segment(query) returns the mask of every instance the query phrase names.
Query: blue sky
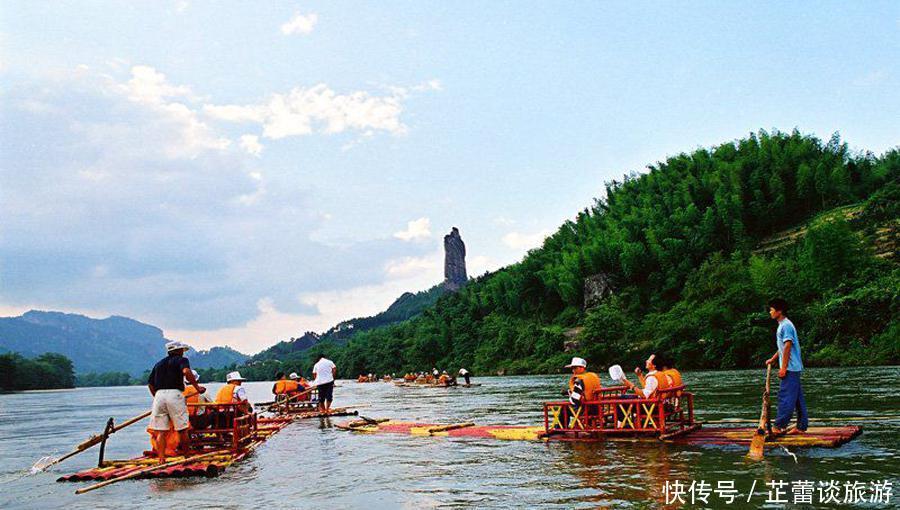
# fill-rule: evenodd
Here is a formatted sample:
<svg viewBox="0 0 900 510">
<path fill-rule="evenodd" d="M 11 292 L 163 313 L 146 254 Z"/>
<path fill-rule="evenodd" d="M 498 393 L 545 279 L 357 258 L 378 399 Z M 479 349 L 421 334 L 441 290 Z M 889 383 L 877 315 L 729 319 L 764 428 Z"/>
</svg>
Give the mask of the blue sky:
<svg viewBox="0 0 900 510">
<path fill-rule="evenodd" d="M 854 149 L 882 152 L 900 142 L 900 3 L 794 3 L 406 2 L 147 2 L 4 2 L 0 18 L 0 315 L 14 315 L 30 308 L 127 315 L 161 326 L 168 336 L 205 347 L 226 343 L 249 353 L 306 330 L 322 331 L 339 320 L 378 312 L 405 290 L 422 290 L 442 279 L 441 236 L 457 225 L 468 245 L 470 273 L 479 274 L 515 261 L 602 192 L 603 183 L 677 153 L 738 138 L 758 129 L 798 129 L 826 138 L 838 130 Z"/>
</svg>

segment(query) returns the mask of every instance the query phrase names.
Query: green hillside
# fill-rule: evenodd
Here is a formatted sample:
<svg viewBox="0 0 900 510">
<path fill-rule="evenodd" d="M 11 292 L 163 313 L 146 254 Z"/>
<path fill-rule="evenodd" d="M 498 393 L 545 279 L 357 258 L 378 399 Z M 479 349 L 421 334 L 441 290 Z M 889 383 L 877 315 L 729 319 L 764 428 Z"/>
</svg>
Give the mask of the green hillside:
<svg viewBox="0 0 900 510">
<path fill-rule="evenodd" d="M 671 157 L 646 171 L 606 184 L 606 195 L 568 221 L 520 262 L 472 281 L 461 293 L 446 295 L 413 320 L 356 334 L 344 345 L 321 341 L 316 347 L 334 358 L 343 374 L 466 367 L 480 373 L 529 373 L 557 371 L 572 354 L 586 357 L 596 368 L 613 363 L 636 363 L 653 350 L 667 351 L 683 368 L 732 368 L 758 366 L 774 350 L 774 325 L 765 312 L 765 302 L 772 296 L 783 296 L 793 305 L 789 315 L 798 326 L 807 365 L 900 363 L 900 327 L 897 322 L 900 282 L 896 251 L 900 196 L 900 151 L 895 149 L 882 155 L 854 154 L 835 136 L 826 143 L 809 135 L 760 132 L 744 139 Z M 585 300 L 585 281 L 604 282 L 601 294 Z M 308 369 L 311 361 L 301 354 L 281 361 Z"/>
</svg>

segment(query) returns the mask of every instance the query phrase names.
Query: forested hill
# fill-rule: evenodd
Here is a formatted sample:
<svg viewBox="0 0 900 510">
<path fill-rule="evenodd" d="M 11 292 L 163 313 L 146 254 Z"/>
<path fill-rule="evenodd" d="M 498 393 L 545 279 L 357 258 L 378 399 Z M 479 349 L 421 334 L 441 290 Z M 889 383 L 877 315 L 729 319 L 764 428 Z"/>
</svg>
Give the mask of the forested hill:
<svg viewBox="0 0 900 510">
<path fill-rule="evenodd" d="M 475 280 L 459 293 L 442 296 L 436 305 L 410 321 L 354 335 L 346 345 L 318 345 L 335 359 L 344 377 L 359 373 L 466 367 L 480 373 L 557 372 L 570 355 L 585 356 L 595 369 L 614 363 L 637 363 L 653 351 L 666 351 L 684 368 L 733 368 L 759 366 L 774 350 L 774 325 L 764 310 L 768 298 L 782 295 L 793 305 L 789 315 L 798 327 L 807 365 L 899 363 L 900 331 L 898 320 L 900 277 L 896 248 L 900 210 L 900 151 L 894 149 L 882 155 L 854 154 L 836 136 L 827 142 L 799 133 L 760 132 L 738 141 L 671 157 L 647 170 L 607 184 L 605 196 L 567 222 L 520 262 Z M 308 370 L 310 359 L 286 359 Z M 585 282 L 590 282 L 590 299 L 585 299 Z"/>
</svg>

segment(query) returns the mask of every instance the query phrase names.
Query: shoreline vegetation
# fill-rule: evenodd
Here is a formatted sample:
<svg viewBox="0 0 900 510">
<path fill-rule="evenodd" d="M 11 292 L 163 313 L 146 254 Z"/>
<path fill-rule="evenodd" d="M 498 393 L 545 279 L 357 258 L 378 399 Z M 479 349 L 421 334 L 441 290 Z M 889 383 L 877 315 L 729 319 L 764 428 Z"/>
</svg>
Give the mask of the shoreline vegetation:
<svg viewBox="0 0 900 510">
<path fill-rule="evenodd" d="M 767 316 L 764 304 L 773 296 L 785 297 L 791 306 L 788 315 L 797 325 L 807 366 L 893 365 L 900 363 L 898 234 L 900 226 L 900 150 L 895 148 L 880 155 L 851 152 L 835 133 L 827 142 L 795 130 L 790 133 L 760 131 L 740 140 L 676 155 L 649 167 L 649 171 L 607 183 L 605 196 L 564 224 L 520 262 L 471 280 L 460 292 L 447 294 L 418 316 L 401 323 L 357 333 L 344 342 L 320 342 L 305 351 L 218 370 L 200 371 L 206 380 L 218 380 L 233 368 L 252 379 L 267 379 L 277 370 L 292 366 L 307 374 L 318 352 L 335 361 L 343 375 L 420 371 L 433 367 L 466 368 L 477 374 L 528 374 L 557 372 L 573 354 L 587 358 L 595 367 L 611 363 L 636 364 L 652 351 L 666 352 L 683 369 L 733 369 L 760 366 L 774 349 L 774 323 Z"/>
<path fill-rule="evenodd" d="M 900 148 L 880 154 L 852 153 L 836 134 L 826 141 L 795 131 L 789 133 L 760 131 L 743 139 L 674 156 L 650 166 L 648 172 L 632 174 L 606 184 L 604 197 L 563 225 L 520 262 L 470 280 L 459 292 L 446 292 L 420 314 L 402 322 L 354 333 L 349 338 L 319 340 L 303 351 L 254 356 L 248 363 L 199 370 L 203 382 L 221 382 L 227 372 L 237 369 L 250 380 L 270 380 L 277 370 L 309 374 L 317 353 L 334 360 L 344 378 L 363 373 L 407 373 L 439 367 L 455 371 L 464 366 L 475 374 L 518 375 L 556 373 L 573 354 L 587 359 L 593 367 L 610 364 L 637 365 L 651 352 L 666 352 L 681 369 L 738 369 L 760 366 L 774 350 L 774 324 L 765 312 L 765 302 L 778 295 L 792 306 L 787 314 L 798 327 L 805 365 L 820 366 L 900 365 L 900 256 Z M 79 376 L 79 385 L 121 382 L 127 374 L 87 374 Z"/>
</svg>

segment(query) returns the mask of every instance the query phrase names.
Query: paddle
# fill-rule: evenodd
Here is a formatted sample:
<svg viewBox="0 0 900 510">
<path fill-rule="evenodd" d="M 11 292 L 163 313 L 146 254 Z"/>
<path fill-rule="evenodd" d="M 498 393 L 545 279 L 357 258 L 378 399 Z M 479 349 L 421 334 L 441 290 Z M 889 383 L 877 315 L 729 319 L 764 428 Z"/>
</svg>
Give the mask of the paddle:
<svg viewBox="0 0 900 510">
<path fill-rule="evenodd" d="M 753 437 L 747 457 L 754 460 L 761 460 L 764 455 L 764 449 L 769 427 L 769 412 L 770 402 L 769 398 L 770 386 L 770 380 L 772 365 L 768 363 L 766 373 L 765 388 L 763 394 L 761 415 L 755 435 Z"/>
<path fill-rule="evenodd" d="M 193 456 L 174 461 L 169 462 L 162 464 L 153 465 L 133 471 L 127 474 L 98 483 L 94 485 L 76 490 L 74 494 L 82 494 L 121 481 L 137 477 L 150 472 L 196 461 L 226 453 L 226 451 L 222 450 Z"/>
<path fill-rule="evenodd" d="M 43 471 L 54 465 L 59 463 L 88 449 L 102 442 L 105 437 L 139 421 L 149 416 L 152 411 L 147 411 L 116 426 L 111 429 L 108 434 L 93 435 L 79 445 L 72 451 L 56 459 L 52 460 L 47 457 L 40 459 L 31 469 L 35 471 Z"/>
</svg>

